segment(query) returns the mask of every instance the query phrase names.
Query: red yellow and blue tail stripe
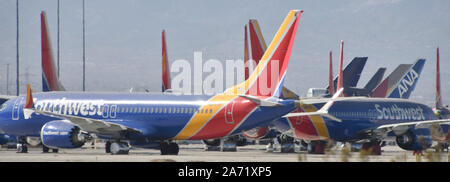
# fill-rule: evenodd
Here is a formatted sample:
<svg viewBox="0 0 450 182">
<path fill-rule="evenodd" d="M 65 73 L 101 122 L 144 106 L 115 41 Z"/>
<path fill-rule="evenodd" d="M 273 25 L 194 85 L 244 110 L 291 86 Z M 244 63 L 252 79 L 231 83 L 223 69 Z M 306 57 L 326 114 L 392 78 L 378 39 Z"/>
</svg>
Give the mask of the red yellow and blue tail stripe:
<svg viewBox="0 0 450 182">
<path fill-rule="evenodd" d="M 206 114 L 202 114 L 196 113 L 187 124 L 174 138 L 175 140 L 190 139 L 219 138 L 228 135 L 244 122 L 247 117 L 256 109 L 258 105 L 238 95 L 252 95 L 263 99 L 274 96 L 279 88 L 285 75 L 299 19 L 302 11 L 292 10 L 288 14 L 260 62 L 247 80 L 226 90 L 224 93 L 216 95 L 209 99 L 199 110 L 210 111 Z M 278 75 L 277 86 L 271 89 L 269 93 L 262 93 L 259 91 L 258 82 L 261 82 L 261 76 L 263 73 L 270 76 L 271 72 L 271 63 L 278 60 L 279 66 Z M 217 133 L 218 130 L 222 131 L 218 136 Z M 252 88 L 257 90 L 251 93 Z M 238 110 L 241 112 L 236 112 Z"/>
</svg>

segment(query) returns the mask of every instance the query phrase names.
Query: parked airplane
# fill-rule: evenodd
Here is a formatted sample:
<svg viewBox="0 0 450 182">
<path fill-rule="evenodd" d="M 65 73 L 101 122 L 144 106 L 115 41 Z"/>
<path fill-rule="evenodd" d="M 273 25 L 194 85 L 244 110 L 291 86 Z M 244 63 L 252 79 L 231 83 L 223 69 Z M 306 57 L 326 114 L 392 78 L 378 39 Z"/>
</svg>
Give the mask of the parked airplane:
<svg viewBox="0 0 450 182">
<path fill-rule="evenodd" d="M 258 126 L 267 124 L 274 119 L 283 116 L 296 108 L 296 100 L 279 98 L 286 72 L 300 16 L 303 11 L 292 10 L 288 14 L 260 62 L 247 80 L 228 89 L 223 93 L 212 96 L 204 96 L 159 94 L 64 92 L 49 92 L 32 94 L 32 90 L 29 88 L 26 96 L 20 96 L 4 103 L 0 109 L 0 127 L 3 131 L 20 136 L 40 136 L 44 145 L 53 148 L 76 148 L 82 146 L 89 135 L 93 134 L 111 141 L 111 146 L 107 148 L 113 154 L 128 153 L 129 147 L 125 141 L 129 141 L 131 145 L 144 147 L 155 142 L 160 143 L 161 154 L 178 154 L 179 148 L 172 140 L 197 140 L 217 138 L 233 135 Z M 277 71 L 275 87 L 262 89 L 262 75 L 270 76 Z M 278 70 L 271 72 L 276 69 L 278 64 Z"/>
<path fill-rule="evenodd" d="M 433 108 L 433 110 L 437 118 L 442 119 L 449 119 L 450 117 L 450 109 L 446 106 L 443 105 L 441 95 L 440 77 L 439 48 L 437 48 L 436 51 L 437 56 L 436 61 L 436 90 L 435 105 Z M 433 131 L 436 135 L 432 138 L 436 141 L 438 141 L 441 150 L 448 148 L 448 141 L 450 141 L 450 128 L 449 130 L 450 123 L 446 123 L 439 126 L 435 126 Z"/>
<path fill-rule="evenodd" d="M 281 144 L 281 152 L 294 152 L 294 139 L 286 135 L 279 135 L 278 131 L 272 129 L 268 126 L 263 127 L 259 127 L 248 131 L 242 132 L 244 136 L 251 139 L 258 139 L 273 138 L 278 135 L 278 140 Z M 258 63 L 267 46 L 266 45 L 258 21 L 254 19 L 250 19 L 248 24 L 250 28 L 249 28 L 252 52 L 251 53 L 253 62 Z M 343 72 L 344 78 L 343 83 L 346 88 L 354 88 L 358 82 L 362 71 L 367 61 L 367 57 L 355 57 L 346 67 Z M 320 88 L 312 88 L 308 90 L 308 97 L 320 97 L 327 96 L 327 92 L 330 86 L 324 89 Z M 287 98 L 299 99 L 299 96 L 285 87 L 283 87 L 283 96 Z M 338 76 L 333 81 L 332 77 L 332 73 L 330 71 L 330 81 L 331 85 L 336 85 L 338 81 Z M 360 90 L 355 89 L 351 92 L 348 93 L 351 95 L 355 95 L 353 94 Z M 269 151 L 272 145 L 269 145 Z M 331 87 L 332 88 L 336 89 L 335 86 Z M 248 56 L 248 53 L 244 54 Z M 331 58 L 331 52 L 330 54 L 330 60 Z M 248 48 L 245 49 L 247 52 Z M 246 67 L 248 64 L 246 62 Z"/>
<path fill-rule="evenodd" d="M 441 93 L 440 74 L 439 54 L 439 48 L 437 48 L 436 53 L 437 53 L 436 70 L 436 92 L 435 105 L 433 109 L 437 116 L 438 117 L 442 119 L 449 118 L 450 118 L 450 110 L 447 105 L 445 108 L 442 102 Z"/>
<path fill-rule="evenodd" d="M 337 92 L 332 99 L 316 99 L 302 100 L 299 108 L 307 112 L 299 113 L 291 113 L 285 116 L 289 118 L 297 118 L 294 122 L 288 123 L 287 128 L 285 123 L 279 122 L 274 125 L 279 129 L 285 127 L 285 131 L 294 135 L 313 140 L 332 140 L 342 142 L 363 142 L 368 148 L 372 148 L 375 153 L 380 153 L 380 142 L 387 137 L 388 133 L 393 133 L 396 137 L 396 141 L 399 147 L 405 150 L 422 150 L 431 146 L 430 128 L 431 124 L 448 122 L 448 119 L 437 119 L 433 113 L 432 109 L 425 105 L 405 99 L 355 97 L 339 98 Z M 409 96 L 416 84 L 425 61 L 424 59 L 420 59 L 416 63 L 401 79 L 395 88 L 389 88 L 389 94 L 396 96 Z M 323 150 L 323 145 L 316 145 L 316 150 Z M 294 131 L 289 129 L 294 128 Z"/>
<path fill-rule="evenodd" d="M 323 125 L 322 118 L 317 116 L 303 116 L 299 117 L 282 118 L 277 121 L 273 127 L 281 131 L 287 135 L 295 137 L 297 139 L 302 139 L 302 145 L 308 145 L 308 151 L 311 153 L 316 153 L 323 154 L 328 137 L 326 130 L 323 130 L 324 126 Z M 384 95 L 379 94 L 380 97 L 391 97 L 393 94 L 386 95 L 386 86 L 389 81 L 389 89 L 387 90 L 391 90 L 398 85 L 403 78 L 407 78 L 407 73 L 413 68 L 413 64 L 401 64 L 383 81 L 384 85 L 380 83 L 378 87 L 373 90 L 381 90 L 380 92 L 384 94 Z M 308 105 L 304 107 L 306 108 L 300 107 L 296 112 L 312 111 L 316 111 L 315 108 Z M 418 69 L 423 69 L 419 64 Z M 327 137 L 321 137 L 321 135 L 325 136 Z"/>
</svg>

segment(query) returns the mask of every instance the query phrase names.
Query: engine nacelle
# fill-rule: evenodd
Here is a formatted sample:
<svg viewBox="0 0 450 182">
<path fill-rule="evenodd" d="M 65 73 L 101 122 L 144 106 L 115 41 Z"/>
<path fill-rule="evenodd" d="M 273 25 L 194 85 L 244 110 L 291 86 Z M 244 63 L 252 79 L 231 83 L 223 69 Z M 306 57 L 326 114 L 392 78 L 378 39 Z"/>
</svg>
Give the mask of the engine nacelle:
<svg viewBox="0 0 450 182">
<path fill-rule="evenodd" d="M 432 146 L 432 140 L 430 132 L 431 131 L 427 128 L 422 128 L 420 129 L 411 129 L 406 132 L 403 134 L 397 136 L 396 139 L 397 145 L 401 148 L 405 150 L 423 150 Z"/>
<path fill-rule="evenodd" d="M 52 121 L 47 123 L 42 127 L 41 132 L 41 137 L 42 143 L 46 146 L 50 148 L 78 148 L 83 146 L 90 136 L 88 134 L 81 132 L 79 127 L 65 121 Z"/>
</svg>

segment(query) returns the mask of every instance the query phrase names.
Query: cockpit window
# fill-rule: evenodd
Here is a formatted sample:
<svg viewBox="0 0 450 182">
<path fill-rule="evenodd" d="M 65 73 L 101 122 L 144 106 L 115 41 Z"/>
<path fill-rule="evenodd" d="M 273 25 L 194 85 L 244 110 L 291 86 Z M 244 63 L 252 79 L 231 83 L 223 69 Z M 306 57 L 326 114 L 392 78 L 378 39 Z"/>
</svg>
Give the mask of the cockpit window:
<svg viewBox="0 0 450 182">
<path fill-rule="evenodd" d="M 0 105 L 0 111 L 4 110 L 5 109 L 7 104 L 5 103 L 7 102 L 3 103 Z"/>
</svg>

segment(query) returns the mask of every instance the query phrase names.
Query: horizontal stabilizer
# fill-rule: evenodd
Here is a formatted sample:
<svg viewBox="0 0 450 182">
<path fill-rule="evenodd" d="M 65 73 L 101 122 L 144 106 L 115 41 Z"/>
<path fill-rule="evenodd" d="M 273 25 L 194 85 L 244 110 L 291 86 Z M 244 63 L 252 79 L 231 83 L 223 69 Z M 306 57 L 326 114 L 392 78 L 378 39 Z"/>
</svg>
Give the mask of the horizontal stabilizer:
<svg viewBox="0 0 450 182">
<path fill-rule="evenodd" d="M 338 97 L 343 93 L 344 89 L 345 88 L 341 88 L 333 95 L 334 96 L 330 99 L 326 103 L 321 109 L 316 112 L 312 112 L 294 113 L 290 113 L 284 116 L 285 117 L 290 117 L 307 116 L 311 116 L 318 115 L 323 116 L 335 121 L 342 122 L 342 120 L 328 113 L 329 108 L 330 108 Z"/>
<path fill-rule="evenodd" d="M 318 115 L 323 116 L 336 121 L 341 122 L 342 122 L 342 120 L 331 115 L 324 111 L 319 111 L 315 112 L 311 112 L 295 113 L 290 113 L 282 117 L 292 117 L 309 116 L 316 116 Z"/>
<path fill-rule="evenodd" d="M 277 102 L 272 101 L 264 100 L 254 97 L 247 95 L 238 95 L 241 97 L 249 100 L 260 106 L 267 107 L 273 107 L 282 106 L 284 105 Z"/>
</svg>

